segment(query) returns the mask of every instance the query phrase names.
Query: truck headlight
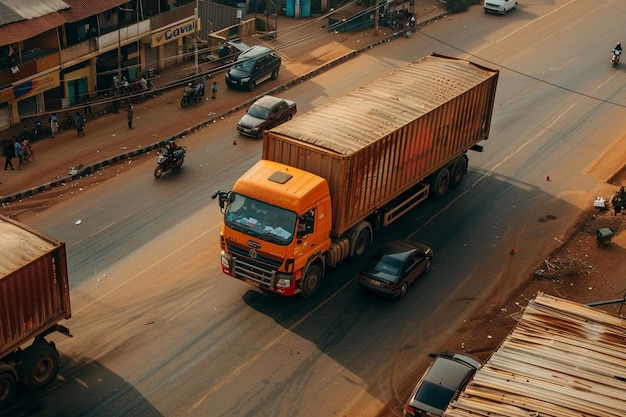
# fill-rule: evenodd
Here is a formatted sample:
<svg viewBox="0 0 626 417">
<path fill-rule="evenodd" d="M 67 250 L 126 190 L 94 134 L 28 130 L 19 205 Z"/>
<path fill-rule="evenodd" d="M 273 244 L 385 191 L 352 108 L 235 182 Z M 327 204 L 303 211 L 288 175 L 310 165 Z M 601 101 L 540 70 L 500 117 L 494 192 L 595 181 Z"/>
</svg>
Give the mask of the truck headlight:
<svg viewBox="0 0 626 417">
<path fill-rule="evenodd" d="M 221 263 L 224 267 L 229 268 L 230 268 L 229 259 L 227 257 L 223 256 L 221 258 Z"/>
<path fill-rule="evenodd" d="M 288 288 L 291 286 L 291 280 L 289 279 L 278 279 L 276 285 L 277 287 L 281 287 Z"/>
</svg>

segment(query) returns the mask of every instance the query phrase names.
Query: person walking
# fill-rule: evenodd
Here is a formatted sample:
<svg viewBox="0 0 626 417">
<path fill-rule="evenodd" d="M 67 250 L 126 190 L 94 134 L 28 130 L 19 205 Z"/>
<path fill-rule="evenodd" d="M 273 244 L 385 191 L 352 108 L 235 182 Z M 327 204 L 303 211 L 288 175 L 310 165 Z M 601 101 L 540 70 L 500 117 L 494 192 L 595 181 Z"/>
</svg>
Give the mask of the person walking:
<svg viewBox="0 0 626 417">
<path fill-rule="evenodd" d="M 84 109 L 84 113 L 85 115 L 89 113 L 90 114 L 92 113 L 90 105 L 90 99 L 89 94 L 85 94 L 84 101 L 84 105 L 85 105 Z"/>
<path fill-rule="evenodd" d="M 131 130 L 133 127 L 132 128 L 133 116 L 133 105 L 131 104 L 129 104 L 129 105 L 127 109 L 128 116 L 127 114 L 128 120 L 128 126 Z"/>
<path fill-rule="evenodd" d="M 216 99 L 216 94 L 218 90 L 218 86 L 217 82 L 214 81 L 213 85 L 212 86 L 212 99 Z"/>
<path fill-rule="evenodd" d="M 55 136 L 58 131 L 58 119 L 55 113 L 52 113 L 49 119 L 51 134 L 52 138 L 55 138 Z"/>
<path fill-rule="evenodd" d="M 82 115 L 77 111 L 75 115 L 76 124 L 77 132 L 77 137 L 80 137 L 80 135 L 85 136 L 84 129 L 85 125 L 85 121 Z"/>
<path fill-rule="evenodd" d="M 23 153 L 22 146 L 19 139 L 17 138 L 16 138 L 13 145 L 14 147 L 14 154 L 18 159 L 18 169 L 22 169 L 21 168 L 23 164 Z"/>
<path fill-rule="evenodd" d="M 3 150 L 5 158 L 5 165 L 4 170 L 8 170 L 9 167 L 11 170 L 15 170 L 12 164 L 12 159 L 14 156 L 14 147 L 9 140 L 5 140 L 3 144 Z"/>
<path fill-rule="evenodd" d="M 23 156 L 23 161 L 26 162 L 30 162 L 31 157 L 33 162 L 35 160 L 34 155 L 34 151 L 32 147 L 28 138 L 24 138 L 21 144 L 22 148 Z"/>
</svg>

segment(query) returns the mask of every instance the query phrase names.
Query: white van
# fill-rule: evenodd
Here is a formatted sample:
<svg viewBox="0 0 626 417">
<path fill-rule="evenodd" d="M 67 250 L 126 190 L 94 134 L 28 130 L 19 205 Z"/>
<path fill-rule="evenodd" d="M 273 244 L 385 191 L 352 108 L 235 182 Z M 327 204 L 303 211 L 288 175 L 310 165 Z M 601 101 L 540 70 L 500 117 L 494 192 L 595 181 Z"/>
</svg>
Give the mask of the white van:
<svg viewBox="0 0 626 417">
<path fill-rule="evenodd" d="M 517 6 L 517 0 L 484 0 L 484 11 L 487 13 L 495 13 L 504 15 L 507 11 L 515 9 Z"/>
</svg>

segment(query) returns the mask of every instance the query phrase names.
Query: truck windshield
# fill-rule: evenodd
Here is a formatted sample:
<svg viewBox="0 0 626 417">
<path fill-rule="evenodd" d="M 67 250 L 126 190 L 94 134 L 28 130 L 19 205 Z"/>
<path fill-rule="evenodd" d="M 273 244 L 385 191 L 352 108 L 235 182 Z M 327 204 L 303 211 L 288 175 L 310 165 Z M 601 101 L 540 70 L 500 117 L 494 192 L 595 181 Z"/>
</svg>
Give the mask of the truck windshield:
<svg viewBox="0 0 626 417">
<path fill-rule="evenodd" d="M 293 238 L 297 216 L 295 212 L 290 211 L 235 193 L 231 193 L 230 200 L 225 212 L 225 224 L 231 228 L 261 239 L 281 245 L 286 245 L 290 243 Z"/>
</svg>

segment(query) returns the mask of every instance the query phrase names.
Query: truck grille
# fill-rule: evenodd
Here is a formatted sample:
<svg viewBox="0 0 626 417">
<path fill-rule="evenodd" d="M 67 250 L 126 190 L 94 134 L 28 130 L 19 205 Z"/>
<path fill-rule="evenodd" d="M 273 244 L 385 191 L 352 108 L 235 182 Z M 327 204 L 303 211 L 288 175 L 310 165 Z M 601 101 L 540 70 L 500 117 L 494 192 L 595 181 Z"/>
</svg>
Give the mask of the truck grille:
<svg viewBox="0 0 626 417">
<path fill-rule="evenodd" d="M 234 256 L 234 271 L 235 277 L 241 280 L 246 280 L 246 279 L 254 281 L 271 288 L 273 287 L 272 283 L 276 270 L 269 270 L 262 265 L 252 262 L 248 259 L 242 259 Z"/>
<path fill-rule="evenodd" d="M 235 277 L 241 280 L 249 279 L 272 288 L 273 279 L 280 264 L 279 262 L 266 258 L 260 252 L 256 259 L 251 258 L 246 250 L 240 247 L 228 245 L 229 252 L 233 255 L 234 263 L 233 268 Z"/>
</svg>

